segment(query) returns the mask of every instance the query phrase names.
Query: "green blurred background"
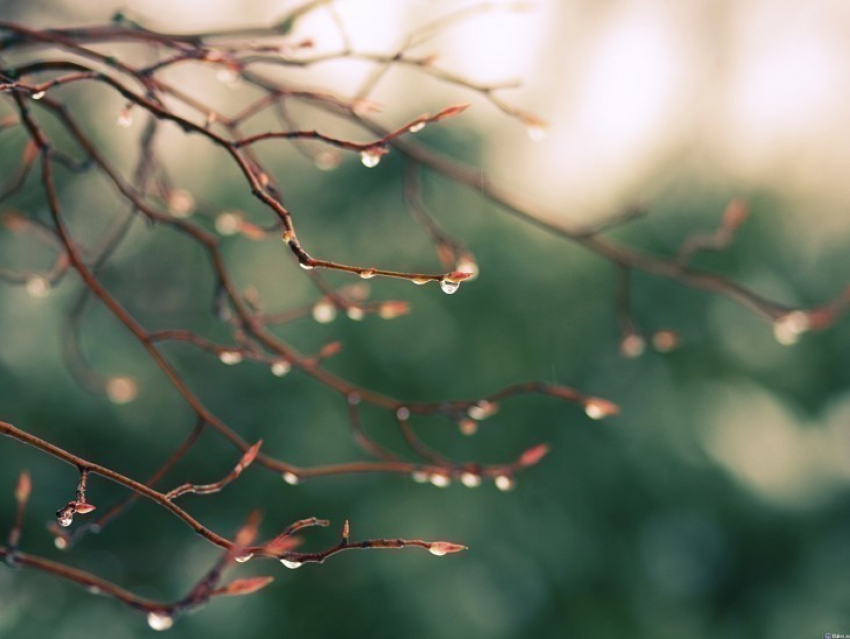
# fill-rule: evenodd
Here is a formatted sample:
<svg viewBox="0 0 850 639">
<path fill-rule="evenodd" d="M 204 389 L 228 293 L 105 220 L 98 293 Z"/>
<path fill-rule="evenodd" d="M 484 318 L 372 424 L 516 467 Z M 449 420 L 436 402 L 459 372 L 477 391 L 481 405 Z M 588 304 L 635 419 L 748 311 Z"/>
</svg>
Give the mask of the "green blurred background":
<svg viewBox="0 0 850 639">
<path fill-rule="evenodd" d="M 770 326 L 731 302 L 637 273 L 633 281 L 634 318 L 647 331 L 678 330 L 683 344 L 673 353 L 622 358 L 613 299 L 617 275 L 609 263 L 510 218 L 474 193 L 430 174 L 423 182 L 425 200 L 441 222 L 475 253 L 482 275 L 452 296 L 404 282 L 371 280 L 372 298 L 408 300 L 414 312 L 389 322 L 372 315 L 357 323 L 342 315 L 326 326 L 303 318 L 279 332 L 304 352 L 341 339 L 345 349 L 326 366 L 349 380 L 400 398 L 430 400 L 481 396 L 513 381 L 536 379 L 563 383 L 619 402 L 622 415 L 592 423 L 578 407 L 539 397 L 510 400 L 470 438 L 444 420 L 423 420 L 418 430 L 428 443 L 462 460 L 505 461 L 539 441 L 554 448 L 545 462 L 520 476 L 515 490 L 420 485 L 407 478 L 378 475 L 319 479 L 294 487 L 257 468 L 218 495 L 184 498 L 183 505 L 213 530 L 231 535 L 252 508 L 262 508 L 266 535 L 301 517 L 332 519 L 332 528 L 306 534 L 305 549 L 332 545 L 347 518 L 354 538 L 405 537 L 452 540 L 469 545 L 465 554 L 438 559 L 418 550 L 352 552 L 294 571 L 257 559 L 230 574 L 272 574 L 276 581 L 258 596 L 219 600 L 176 621 L 172 637 L 489 637 L 802 638 L 850 631 L 850 511 L 850 337 L 845 320 L 790 347 L 777 344 Z M 840 192 L 783 183 L 780 161 L 772 180 L 707 161 L 692 140 L 672 146 L 616 193 L 619 204 L 645 200 L 651 215 L 611 233 L 624 243 L 649 252 L 672 256 L 689 233 L 714 229 L 731 197 L 745 197 L 752 212 L 731 249 L 696 261 L 787 304 L 813 306 L 832 298 L 850 280 L 850 230 Z M 122 406 L 79 388 L 60 359 L 61 328 L 80 281 L 71 275 L 45 299 L 33 299 L 20 287 L 0 287 L 0 419 L 137 479 L 149 475 L 191 430 L 194 416 L 129 334 L 98 304 L 91 305 L 83 327 L 83 350 L 97 371 L 139 379 L 139 398 Z M 165 600 L 180 597 L 220 554 L 155 505 L 140 503 L 109 527 L 62 554 L 43 526 L 74 492 L 75 470 L 11 440 L 0 441 L 0 530 L 12 524 L 14 483 L 22 468 L 32 472 L 34 487 L 22 548 L 84 568 L 142 595 Z M 280 182 L 304 243 L 317 257 L 422 271 L 439 268 L 426 240 L 404 209 L 401 189 L 402 161 L 393 153 L 369 171 L 352 155 L 331 173 L 320 172 L 291 148 L 261 149 Z M 168 344 L 164 350 L 206 404 L 248 440 L 265 439 L 264 450 L 303 466 L 363 458 L 349 436 L 343 402 L 297 371 L 279 380 L 265 367 L 246 362 L 232 368 L 183 344 Z M 103 281 L 148 329 L 186 327 L 226 342 L 227 331 L 209 310 L 213 280 L 203 253 L 180 236 L 139 223 L 103 272 Z M 0 637 L 140 637 L 153 635 L 140 614 L 38 573 L 1 569 L 0 574 Z M 211 229 L 217 212 L 239 208 L 254 222 L 269 222 L 231 166 L 200 141 L 176 135 L 169 167 L 198 199 L 200 221 Z M 223 248 L 241 287 L 255 286 L 270 309 L 313 303 L 317 294 L 274 239 L 261 242 L 224 237 Z M 419 133 L 422 142 L 473 163 L 490 163 L 495 149 L 534 165 L 535 151 L 516 122 L 475 119 L 488 106 L 478 101 L 470 118 Z M 89 174 L 60 180 L 61 195 L 76 237 L 96 237 L 125 207 L 101 178 Z M 112 124 L 121 104 L 106 92 L 76 87 L 66 93 L 73 104 L 98 104 L 81 119 L 129 167 L 140 122 L 125 132 Z M 235 463 L 234 451 L 210 431 L 164 483 L 215 481 Z M 105 7 L 79 14 L 64 4 L 10 2 L 2 15 L 40 25 L 91 21 L 110 17 Z M 4 228 L 0 232 L 2 266 L 39 271 L 50 264 L 51 254 Z M 45 221 L 49 216 L 35 186 L 3 206 Z M 368 431 L 390 446 L 399 447 L 389 416 L 363 408 Z M 88 498 L 103 508 L 125 496 L 121 489 L 93 477 Z M 4 133 L 0 169 L 5 177 L 17 164 L 22 133 Z M 402 108 L 411 116 L 448 102 L 425 94 Z M 604 197 L 588 208 L 588 222 L 612 210 Z M 557 129 L 559 113 L 538 95 L 536 105 Z M 819 142 L 831 149 L 841 138 Z"/>
</svg>

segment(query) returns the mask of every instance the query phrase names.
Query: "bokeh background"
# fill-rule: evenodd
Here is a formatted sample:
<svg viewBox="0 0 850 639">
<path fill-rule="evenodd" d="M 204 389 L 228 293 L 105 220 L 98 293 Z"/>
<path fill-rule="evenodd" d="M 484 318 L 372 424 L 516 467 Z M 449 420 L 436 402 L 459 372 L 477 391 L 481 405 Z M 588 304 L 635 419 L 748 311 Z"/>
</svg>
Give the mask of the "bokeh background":
<svg viewBox="0 0 850 639">
<path fill-rule="evenodd" d="M 353 536 L 450 539 L 471 546 L 465 555 L 437 559 L 418 551 L 349 553 L 296 571 L 255 560 L 232 574 L 274 574 L 276 582 L 259 596 L 218 601 L 176 622 L 173 637 L 493 637 L 803 638 L 850 632 L 850 336 L 846 319 L 789 347 L 777 344 L 770 326 L 732 303 L 643 275 L 634 277 L 634 318 L 648 331 L 670 328 L 682 334 L 679 350 L 627 360 L 619 354 L 612 265 L 518 222 L 468 190 L 433 176 L 424 182 L 425 199 L 440 221 L 475 252 L 482 274 L 452 297 L 402 282 L 372 280 L 372 296 L 410 301 L 414 313 L 400 319 L 293 323 L 280 333 L 304 351 L 339 338 L 346 348 L 327 366 L 355 382 L 410 400 L 477 396 L 514 381 L 543 378 L 619 401 L 622 415 L 597 424 L 575 407 L 542 398 L 513 400 L 469 439 L 450 424 L 432 420 L 419 428 L 424 439 L 462 459 L 504 460 L 540 441 L 554 446 L 545 462 L 520 477 L 515 491 L 423 486 L 405 478 L 375 475 L 324 479 L 293 487 L 258 469 L 213 498 L 185 498 L 185 506 L 216 531 L 233 531 L 253 507 L 263 507 L 267 532 L 308 515 L 351 521 Z M 550 122 L 547 138 L 537 141 L 479 96 L 399 71 L 388 74 L 373 94 L 388 125 L 458 101 L 473 103 L 464 117 L 417 133 L 423 143 L 475 164 L 561 222 L 591 223 L 639 202 L 650 216 L 613 232 L 623 243 L 671 256 L 690 233 L 714 229 L 731 197 L 744 197 L 752 213 L 730 250 L 697 261 L 792 306 L 824 303 L 850 282 L 850 222 L 847 215 L 850 93 L 850 9 L 842 1 L 535 2 L 528 11 L 492 10 L 447 29 L 428 43 L 442 66 L 481 84 L 521 78 L 524 86 L 499 95 Z M 96 304 L 85 315 L 83 350 L 97 370 L 138 380 L 138 398 L 120 405 L 79 388 L 60 359 L 62 327 L 79 282 L 71 276 L 46 298 L 32 298 L 23 287 L 0 286 L 0 418 L 135 478 L 147 476 L 192 428 L 191 412 L 124 329 Z M 0 445 L 0 525 L 7 530 L 13 514 L 13 486 L 20 469 L 29 468 L 35 483 L 23 548 L 77 565 L 150 597 L 179 598 L 219 554 L 176 520 L 144 502 L 66 554 L 57 551 L 43 525 L 73 493 L 75 470 L 9 440 Z M 403 206 L 400 159 L 392 153 L 370 171 L 353 156 L 325 173 L 283 144 L 261 150 L 278 177 L 305 244 L 318 256 L 431 271 L 437 262 Z M 266 450 L 303 466 L 359 457 L 348 434 L 344 406 L 321 386 L 295 373 L 280 379 L 247 362 L 231 368 L 183 345 L 166 350 L 205 402 L 249 440 L 264 437 Z M 175 235 L 138 224 L 103 274 L 112 291 L 150 328 L 189 326 L 219 339 L 227 335 L 208 307 L 212 280 L 202 253 Z M 0 637 L 142 637 L 154 635 L 140 614 L 40 574 L 4 569 L 0 571 Z M 269 23 L 294 5 L 285 2 L 214 0 L 80 2 L 0 2 L 0 17 L 43 27 L 107 21 L 117 9 L 151 27 L 177 31 Z M 207 213 L 238 209 L 255 222 L 268 221 L 224 157 L 174 130 L 165 138 L 169 167 Z M 339 0 L 334 4 L 360 51 L 393 51 L 409 29 L 470 2 Z M 279 241 L 225 238 L 226 253 L 242 287 L 255 286 L 271 308 L 295 306 L 317 298 L 305 277 L 282 253 Z M 114 124 L 122 104 L 106 91 L 74 87 L 66 92 L 100 142 L 129 166 L 141 124 L 123 130 Z M 68 213 L 79 236 L 96 235 L 123 206 L 100 178 L 85 175 L 60 184 Z M 170 478 L 173 483 L 215 480 L 233 465 L 233 451 L 209 433 Z M 50 265 L 50 254 L 4 228 L 0 232 L 2 266 L 37 271 Z M 363 64 L 341 61 L 293 77 L 351 94 L 369 71 Z M 319 51 L 340 46 L 332 18 L 321 11 L 299 22 L 293 37 L 313 38 Z M 174 75 L 185 86 L 234 104 L 245 97 L 203 70 Z M 3 206 L 46 220 L 45 207 L 34 187 Z M 0 168 L 8 176 L 17 164 L 22 135 L 5 133 Z M 121 490 L 94 478 L 89 498 L 105 506 L 124 496 Z M 387 416 L 366 412 L 370 432 L 395 446 Z M 307 548 L 335 543 L 338 527 L 310 534 Z"/>
</svg>

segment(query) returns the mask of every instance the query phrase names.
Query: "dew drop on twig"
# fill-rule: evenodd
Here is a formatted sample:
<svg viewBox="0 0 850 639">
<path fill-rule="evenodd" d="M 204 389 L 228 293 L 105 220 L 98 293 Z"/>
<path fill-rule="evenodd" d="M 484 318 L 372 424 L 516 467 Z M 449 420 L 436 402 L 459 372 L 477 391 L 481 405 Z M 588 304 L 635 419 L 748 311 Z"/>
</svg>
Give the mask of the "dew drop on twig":
<svg viewBox="0 0 850 639">
<path fill-rule="evenodd" d="M 173 619 L 169 614 L 154 612 L 150 612 L 147 617 L 148 625 L 153 629 L 159 631 L 170 629 L 173 625 Z"/>
<path fill-rule="evenodd" d="M 461 481 L 464 486 L 471 488 L 480 486 L 481 482 L 481 477 L 475 473 L 469 472 L 464 472 L 461 476 Z"/>
<path fill-rule="evenodd" d="M 219 354 L 219 359 L 223 364 L 228 365 L 235 365 L 240 363 L 244 359 L 241 353 L 237 351 L 221 351 Z"/>
<path fill-rule="evenodd" d="M 515 486 L 515 480 L 511 476 L 507 475 L 500 475 L 495 478 L 495 484 L 498 490 L 505 492 L 512 490 Z"/>
<path fill-rule="evenodd" d="M 291 365 L 288 361 L 284 360 L 277 360 L 272 364 L 271 369 L 272 374 L 277 377 L 282 377 L 286 375 L 291 369 Z"/>
<path fill-rule="evenodd" d="M 468 408 L 468 415 L 475 420 L 482 420 L 494 414 L 498 411 L 498 405 L 487 400 L 481 400 Z"/>
<path fill-rule="evenodd" d="M 381 159 L 381 155 L 373 151 L 366 150 L 361 153 L 361 161 L 364 166 L 368 168 L 374 168 L 380 163 Z"/>
<path fill-rule="evenodd" d="M 775 320 L 774 326 L 774 335 L 776 339 L 780 344 L 788 346 L 792 345 L 798 342 L 801 335 L 810 329 L 810 319 L 808 314 L 802 311 L 793 311 Z"/>
<path fill-rule="evenodd" d="M 617 406 L 608 401 L 597 398 L 589 398 L 585 403 L 585 412 L 588 417 L 595 420 L 599 420 L 605 417 L 615 414 L 618 410 Z"/>
<path fill-rule="evenodd" d="M 289 560 L 282 557 L 281 564 L 290 569 L 296 569 L 301 567 L 303 563 L 296 561 Z"/>
<path fill-rule="evenodd" d="M 448 487 L 451 483 L 451 480 L 449 476 L 441 473 L 435 473 L 431 474 L 429 479 L 432 485 L 442 488 Z"/>
<path fill-rule="evenodd" d="M 442 291 L 447 294 L 452 294 L 456 293 L 459 289 L 461 283 L 457 282 L 451 281 L 447 279 L 440 279 L 440 286 Z"/>
</svg>

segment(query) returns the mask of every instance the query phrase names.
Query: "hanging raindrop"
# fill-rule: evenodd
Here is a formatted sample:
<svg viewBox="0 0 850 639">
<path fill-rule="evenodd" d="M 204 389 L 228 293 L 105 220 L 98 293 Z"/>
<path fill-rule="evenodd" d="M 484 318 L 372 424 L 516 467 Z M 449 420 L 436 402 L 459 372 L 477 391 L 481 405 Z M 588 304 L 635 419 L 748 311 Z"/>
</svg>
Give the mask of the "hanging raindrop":
<svg viewBox="0 0 850 639">
<path fill-rule="evenodd" d="M 273 363 L 271 367 L 271 371 L 274 376 L 278 377 L 282 377 L 286 375 L 291 369 L 291 365 L 288 361 L 284 360 L 278 360 Z"/>
<path fill-rule="evenodd" d="M 368 150 L 366 150 L 361 153 L 361 161 L 364 166 L 368 168 L 374 168 L 380 163 L 381 159 L 381 154 Z"/>
<path fill-rule="evenodd" d="M 444 474 L 440 473 L 435 473 L 430 475 L 429 479 L 432 484 L 437 487 L 443 488 L 448 487 L 451 483 L 450 477 Z"/>
<path fill-rule="evenodd" d="M 221 351 L 219 355 L 219 359 L 223 364 L 228 365 L 235 365 L 240 363 L 244 359 L 241 353 L 237 351 Z"/>
<path fill-rule="evenodd" d="M 443 292 L 447 294 L 453 294 L 457 292 L 460 286 L 460 282 L 455 282 L 444 278 L 440 280 L 440 286 Z"/>
<path fill-rule="evenodd" d="M 147 617 L 148 626 L 157 631 L 163 631 L 173 627 L 173 618 L 168 614 L 160 612 L 150 612 Z"/>
<path fill-rule="evenodd" d="M 481 477 L 475 473 L 469 472 L 464 472 L 461 476 L 461 481 L 464 486 L 472 488 L 473 487 L 477 487 L 481 485 Z"/>
</svg>

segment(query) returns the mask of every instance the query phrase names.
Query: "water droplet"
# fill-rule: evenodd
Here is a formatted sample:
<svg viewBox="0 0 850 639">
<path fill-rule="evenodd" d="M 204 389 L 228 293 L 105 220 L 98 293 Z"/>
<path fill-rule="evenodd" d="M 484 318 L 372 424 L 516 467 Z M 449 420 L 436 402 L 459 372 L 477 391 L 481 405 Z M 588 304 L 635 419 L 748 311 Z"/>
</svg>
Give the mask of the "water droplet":
<svg viewBox="0 0 850 639">
<path fill-rule="evenodd" d="M 124 128 L 128 128 L 132 125 L 133 121 L 132 116 L 129 109 L 123 109 L 119 114 L 117 121 L 118 126 Z"/>
<path fill-rule="evenodd" d="M 431 280 L 428 278 L 413 278 L 411 281 L 416 285 L 420 286 L 428 283 Z"/>
<path fill-rule="evenodd" d="M 311 264 L 303 262 L 299 262 L 299 266 L 304 270 L 313 270 L 315 267 Z"/>
<path fill-rule="evenodd" d="M 464 419 L 459 422 L 459 427 L 460 431 L 463 435 L 470 436 L 474 435 L 478 429 L 478 424 L 475 420 L 471 419 Z"/>
<path fill-rule="evenodd" d="M 505 475 L 500 475 L 495 478 L 495 484 L 498 490 L 503 491 L 503 492 L 512 490 L 515 486 L 515 480 L 511 476 Z"/>
<path fill-rule="evenodd" d="M 427 483 L 429 479 L 428 473 L 423 471 L 417 470 L 411 473 L 411 477 L 414 482 L 422 484 Z"/>
<path fill-rule="evenodd" d="M 442 488 L 448 487 L 451 483 L 451 478 L 445 474 L 439 473 L 434 473 L 430 475 L 429 479 L 432 485 Z"/>
<path fill-rule="evenodd" d="M 147 617 L 148 626 L 157 631 L 163 631 L 169 629 L 173 626 L 173 618 L 169 615 L 163 612 L 150 612 Z"/>
<path fill-rule="evenodd" d="M 801 335 L 810 329 L 810 319 L 807 313 L 800 311 L 793 311 L 775 320 L 774 326 L 774 335 L 776 339 L 780 344 L 788 346 L 792 345 L 798 342 Z"/>
<path fill-rule="evenodd" d="M 73 520 L 73 512 L 69 509 L 61 511 L 60 515 L 57 516 L 57 521 L 60 526 L 64 527 L 68 527 L 72 524 Z"/>
<path fill-rule="evenodd" d="M 316 155 L 314 161 L 317 168 L 323 171 L 330 171 L 335 169 L 340 165 L 342 157 L 340 153 L 335 151 L 322 151 Z"/>
<path fill-rule="evenodd" d="M 121 405 L 129 403 L 136 399 L 138 392 L 138 384 L 132 377 L 122 376 L 117 376 L 109 379 L 106 385 L 106 393 L 109 400 L 116 404 Z"/>
<path fill-rule="evenodd" d="M 296 561 L 290 560 L 283 558 L 279 561 L 286 567 L 290 569 L 296 569 L 301 567 L 303 563 Z"/>
<path fill-rule="evenodd" d="M 253 557 L 253 553 L 247 553 L 245 554 L 239 555 L 234 558 L 236 562 L 241 563 L 245 563 L 249 561 Z"/>
<path fill-rule="evenodd" d="M 34 100 L 40 100 L 45 96 L 46 92 L 42 90 L 43 91 L 38 91 L 32 94 L 31 97 Z"/>
<path fill-rule="evenodd" d="M 527 134 L 530 140 L 536 142 L 541 141 L 547 137 L 547 131 L 545 127 L 541 125 L 530 125 L 527 129 Z"/>
<path fill-rule="evenodd" d="M 361 161 L 364 166 L 368 168 L 374 168 L 380 163 L 381 159 L 381 154 L 368 150 L 366 150 L 361 153 Z"/>
<path fill-rule="evenodd" d="M 64 550 L 68 548 L 68 542 L 66 538 L 61 536 L 55 536 L 54 539 L 54 544 L 56 548 L 60 550 Z"/>
<path fill-rule="evenodd" d="M 638 357 L 644 353 L 646 345 L 644 338 L 638 334 L 632 333 L 625 336 L 620 343 L 620 351 L 623 356 L 627 358 L 633 359 Z"/>
<path fill-rule="evenodd" d="M 426 124 L 426 122 L 417 122 L 409 127 L 409 129 L 408 129 L 410 133 L 416 133 L 421 131 L 425 128 Z"/>
<path fill-rule="evenodd" d="M 285 471 L 282 475 L 283 480 L 290 485 L 296 485 L 300 483 L 300 479 L 298 475 L 290 471 Z"/>
<path fill-rule="evenodd" d="M 98 595 L 102 594 L 102 590 L 97 586 L 95 585 L 91 585 L 86 588 L 86 589 L 88 593 L 94 595 Z"/>
<path fill-rule="evenodd" d="M 357 306 L 350 306 L 346 311 L 347 316 L 352 320 L 359 321 L 363 319 L 365 315 L 363 309 Z"/>
<path fill-rule="evenodd" d="M 51 285 L 49 280 L 39 275 L 33 275 L 26 279 L 25 287 L 28 295 L 34 298 L 43 298 L 50 294 L 51 289 Z"/>
<path fill-rule="evenodd" d="M 440 280 L 440 286 L 443 292 L 447 294 L 453 294 L 457 292 L 460 286 L 460 282 L 455 282 L 444 278 Z"/>
<path fill-rule="evenodd" d="M 337 314 L 337 311 L 335 307 L 330 301 L 324 299 L 319 301 L 313 306 L 312 313 L 314 320 L 319 323 L 325 324 L 334 320 Z"/>
<path fill-rule="evenodd" d="M 168 197 L 167 204 L 169 209 L 173 216 L 182 219 L 190 217 L 194 211 L 195 207 L 195 199 L 191 193 L 182 189 L 177 189 L 170 192 Z"/>
<path fill-rule="evenodd" d="M 438 556 L 443 556 L 447 554 L 447 550 L 443 546 L 435 544 L 431 544 L 429 548 L 429 552 L 433 555 Z"/>
<path fill-rule="evenodd" d="M 396 414 L 397 418 L 402 421 L 406 421 L 410 416 L 410 410 L 406 407 L 401 407 L 397 408 Z"/>
<path fill-rule="evenodd" d="M 271 371 L 274 376 L 278 377 L 282 377 L 286 375 L 291 369 L 291 365 L 288 361 L 284 360 L 278 360 L 273 363 L 271 367 Z"/>
<path fill-rule="evenodd" d="M 595 420 L 599 420 L 603 418 L 614 414 L 618 412 L 618 407 L 610 402 L 597 398 L 590 398 L 585 403 L 585 411 L 588 417 Z"/>
<path fill-rule="evenodd" d="M 371 268 L 363 270 L 360 274 L 361 279 L 370 279 L 376 276 L 376 269 L 372 268 Z"/>
<path fill-rule="evenodd" d="M 481 477 L 477 474 L 470 472 L 464 472 L 461 476 L 461 481 L 464 486 L 472 488 L 473 487 L 477 487 L 481 485 Z"/>
<path fill-rule="evenodd" d="M 349 405 L 355 406 L 360 404 L 361 400 L 360 394 L 356 392 L 351 392 L 347 397 L 347 401 Z"/>
<path fill-rule="evenodd" d="M 237 351 L 221 351 L 219 354 L 219 359 L 223 364 L 228 365 L 235 365 L 240 363 L 244 359 L 241 353 Z"/>
<path fill-rule="evenodd" d="M 240 214 L 232 211 L 227 211 L 218 215 L 215 222 L 216 231 L 221 235 L 226 236 L 230 236 L 234 235 L 240 231 L 242 224 L 242 218 Z"/>
<path fill-rule="evenodd" d="M 494 414 L 498 411 L 498 405 L 487 400 L 482 400 L 468 408 L 468 415 L 475 420 L 482 420 Z"/>
</svg>

